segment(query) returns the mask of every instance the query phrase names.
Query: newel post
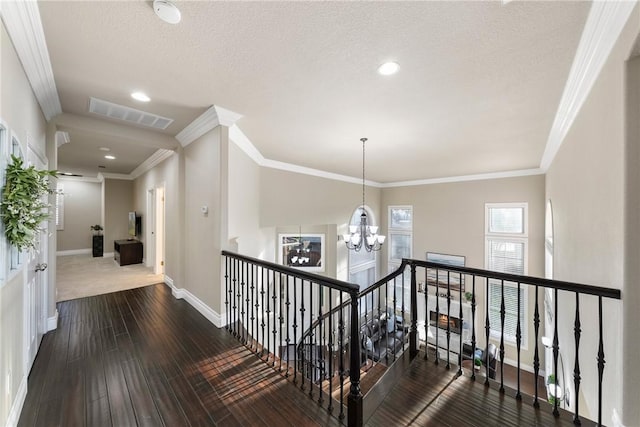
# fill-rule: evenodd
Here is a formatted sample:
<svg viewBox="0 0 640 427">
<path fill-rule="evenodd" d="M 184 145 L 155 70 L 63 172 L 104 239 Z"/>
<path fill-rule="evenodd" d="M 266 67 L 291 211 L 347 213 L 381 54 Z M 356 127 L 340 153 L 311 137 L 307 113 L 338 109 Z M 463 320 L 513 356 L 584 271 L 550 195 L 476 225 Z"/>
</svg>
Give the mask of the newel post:
<svg viewBox="0 0 640 427">
<path fill-rule="evenodd" d="M 347 399 L 348 413 L 348 427 L 359 427 L 363 426 L 363 398 L 360 387 L 360 347 L 358 294 L 357 291 L 351 291 L 350 342 L 350 392 Z"/>
<path fill-rule="evenodd" d="M 416 357 L 418 353 L 417 312 L 417 293 L 416 270 L 416 265 L 412 263 L 411 266 L 411 287 L 410 291 L 411 299 L 410 297 L 411 311 L 411 319 L 409 339 L 410 343 L 409 352 L 410 358 L 412 359 Z"/>
</svg>

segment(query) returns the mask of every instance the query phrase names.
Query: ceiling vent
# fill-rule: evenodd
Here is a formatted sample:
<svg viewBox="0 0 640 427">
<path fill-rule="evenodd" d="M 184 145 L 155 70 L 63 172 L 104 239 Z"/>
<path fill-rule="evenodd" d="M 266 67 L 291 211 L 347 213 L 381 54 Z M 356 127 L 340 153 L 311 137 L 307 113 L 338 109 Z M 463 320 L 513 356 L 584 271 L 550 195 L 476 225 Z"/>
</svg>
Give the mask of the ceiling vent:
<svg viewBox="0 0 640 427">
<path fill-rule="evenodd" d="M 161 130 L 165 130 L 173 121 L 172 119 L 124 106 L 91 97 L 89 105 L 89 112 L 114 119 L 125 121 L 134 124 Z"/>
</svg>

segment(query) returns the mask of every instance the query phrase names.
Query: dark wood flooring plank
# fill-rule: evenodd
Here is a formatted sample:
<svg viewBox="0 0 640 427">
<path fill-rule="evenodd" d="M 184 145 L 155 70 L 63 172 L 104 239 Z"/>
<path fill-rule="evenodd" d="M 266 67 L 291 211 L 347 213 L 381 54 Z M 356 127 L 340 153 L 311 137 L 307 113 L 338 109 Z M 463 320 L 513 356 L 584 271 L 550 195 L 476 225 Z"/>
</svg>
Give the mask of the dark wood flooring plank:
<svg viewBox="0 0 640 427">
<path fill-rule="evenodd" d="M 87 403 L 87 410 L 86 425 L 90 427 L 111 427 L 112 425 L 108 396 L 104 396 L 100 398 Z"/>
<path fill-rule="evenodd" d="M 122 363 L 119 351 L 113 351 L 105 353 L 105 374 L 108 393 L 111 418 L 114 426 L 136 426 L 136 419 L 126 382 L 121 365 Z"/>
<path fill-rule="evenodd" d="M 137 425 L 142 427 L 151 426 L 156 426 L 161 425 L 160 417 L 151 394 L 145 377 L 138 363 L 137 359 L 134 359 L 123 362 L 123 372 L 127 385 L 137 421 Z"/>
<path fill-rule="evenodd" d="M 62 397 L 61 408 L 61 424 L 64 426 L 76 426 L 80 427 L 85 425 L 85 369 L 83 360 L 77 360 L 67 365 L 65 375 L 66 391 Z"/>
</svg>

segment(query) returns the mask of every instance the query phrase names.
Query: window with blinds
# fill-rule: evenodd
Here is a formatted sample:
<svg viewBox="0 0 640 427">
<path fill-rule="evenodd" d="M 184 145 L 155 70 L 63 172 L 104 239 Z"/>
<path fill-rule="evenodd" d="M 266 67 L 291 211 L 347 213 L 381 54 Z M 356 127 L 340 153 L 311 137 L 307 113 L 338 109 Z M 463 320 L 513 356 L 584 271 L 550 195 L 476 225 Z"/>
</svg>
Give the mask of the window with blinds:
<svg viewBox="0 0 640 427">
<path fill-rule="evenodd" d="M 508 204 L 487 204 L 485 211 L 486 224 L 485 235 L 485 266 L 487 270 L 522 275 L 527 274 L 527 248 L 528 242 L 527 203 L 510 203 Z M 525 321 L 527 308 L 527 294 L 526 285 L 521 285 L 519 291 L 516 283 L 504 282 L 497 280 L 489 280 L 489 316 L 492 336 L 499 337 L 502 332 L 500 309 L 504 297 L 505 309 L 504 336 L 506 342 L 515 343 L 518 318 L 520 321 L 523 346 L 527 340 L 527 325 Z M 518 298 L 520 302 L 520 310 L 518 310 Z"/>
</svg>

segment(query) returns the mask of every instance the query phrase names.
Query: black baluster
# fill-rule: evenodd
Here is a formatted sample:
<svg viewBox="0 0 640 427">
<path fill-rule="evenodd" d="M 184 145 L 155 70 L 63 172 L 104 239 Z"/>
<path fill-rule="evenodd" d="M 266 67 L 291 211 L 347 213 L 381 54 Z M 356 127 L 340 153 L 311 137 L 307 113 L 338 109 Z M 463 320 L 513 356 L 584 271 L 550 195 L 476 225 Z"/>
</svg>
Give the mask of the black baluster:
<svg viewBox="0 0 640 427">
<path fill-rule="evenodd" d="M 294 301 L 293 306 L 293 331 L 294 353 L 294 376 L 293 383 L 297 385 L 297 372 L 299 368 L 297 356 L 298 354 L 297 348 L 298 344 L 297 337 L 297 320 L 298 316 L 297 305 L 297 279 L 295 276 L 293 279 L 293 294 L 294 292 L 293 301 Z"/>
<path fill-rule="evenodd" d="M 283 353 L 282 349 L 283 327 L 284 320 L 283 313 L 283 274 L 279 272 L 279 284 L 278 301 L 279 317 L 278 315 L 279 323 L 278 348 L 279 348 L 279 372 L 283 371 L 282 370 L 282 365 Z"/>
<path fill-rule="evenodd" d="M 471 352 L 472 362 L 471 375 L 471 379 L 475 382 L 475 360 L 476 338 L 476 328 L 475 324 L 476 304 L 476 293 L 475 289 L 476 283 L 476 276 L 474 275 L 472 279 L 472 296 L 471 305 L 472 321 Z"/>
<path fill-rule="evenodd" d="M 226 323 L 225 328 L 229 331 L 230 322 L 230 318 L 228 292 L 230 286 L 229 277 L 229 264 L 230 262 L 229 257 L 223 255 L 225 260 L 225 273 L 224 278 L 225 276 L 225 311 Z"/>
<path fill-rule="evenodd" d="M 490 282 L 489 278 L 486 278 L 486 282 L 485 287 L 486 287 L 485 298 L 486 315 L 485 322 L 485 328 L 486 348 L 488 349 L 489 344 L 490 332 L 489 299 L 489 282 Z M 485 380 L 485 386 L 489 386 L 489 355 L 487 350 L 485 357 L 485 367 L 486 371 Z M 475 364 L 475 358 L 474 361 Z"/>
<path fill-rule="evenodd" d="M 598 360 L 598 425 L 601 426 L 602 424 L 602 387 L 603 375 L 605 364 L 604 352 L 603 347 L 603 324 L 602 301 L 602 296 L 599 296 L 598 299 L 599 321 L 599 337 Z"/>
<path fill-rule="evenodd" d="M 271 315 L 270 317 L 271 311 L 271 281 L 269 277 L 269 270 L 267 270 L 267 294 L 266 292 L 267 298 L 267 308 L 266 312 L 267 318 L 267 326 L 266 330 L 267 334 L 266 345 L 266 361 L 268 364 L 271 352 L 270 350 L 271 346 L 270 347 L 271 328 L 270 323 L 271 325 Z"/>
<path fill-rule="evenodd" d="M 314 332 L 313 317 L 314 308 L 313 303 L 313 282 L 310 282 L 309 295 L 309 307 L 310 311 L 309 320 L 310 327 L 309 328 L 309 352 L 310 350 L 309 359 L 309 376 L 309 397 L 313 399 L 313 386 L 315 375 L 314 375 L 316 359 L 315 355 L 314 344 L 315 336 Z"/>
<path fill-rule="evenodd" d="M 234 337 L 237 337 L 237 303 L 236 296 L 237 290 L 236 292 L 237 286 L 237 265 L 239 261 L 235 258 L 233 261 L 233 276 L 232 293 L 230 296 L 233 302 L 232 311 L 232 320 L 233 324 L 232 328 Z"/>
<path fill-rule="evenodd" d="M 255 345 L 256 350 L 257 348 L 255 337 L 254 322 L 255 318 L 254 295 L 255 285 L 254 268 L 254 264 L 252 263 L 248 265 L 250 265 L 250 297 L 247 302 L 251 308 L 250 327 L 251 331 L 250 335 L 251 339 L 250 344 L 250 348 L 253 349 Z"/>
<path fill-rule="evenodd" d="M 521 391 L 521 374 L 520 370 L 521 360 L 521 343 L 522 339 L 521 330 L 521 323 L 520 319 L 521 301 L 520 294 L 521 284 L 522 283 L 518 282 L 517 287 L 517 313 L 516 336 L 517 360 L 517 387 L 516 400 L 522 400 Z M 501 368 L 503 364 L 501 360 Z"/>
<path fill-rule="evenodd" d="M 439 269 L 436 268 L 436 289 L 435 293 L 436 303 L 436 315 L 434 324 L 435 338 L 435 351 L 436 355 L 434 364 L 439 365 L 439 358 L 440 360 L 439 351 L 439 323 L 440 311 L 439 298 L 440 300 L 439 293 Z M 430 321 L 430 312 L 429 315 L 429 323 Z"/>
<path fill-rule="evenodd" d="M 334 347 L 335 343 L 334 338 L 334 324 L 333 319 L 334 317 L 332 301 L 333 302 L 332 290 L 333 289 L 329 288 L 328 302 L 329 314 L 329 319 L 328 317 L 329 325 L 329 353 L 328 368 L 329 376 L 328 374 L 329 388 L 329 402 L 327 410 L 331 413 L 333 410 L 333 382 L 334 370 L 335 368 L 333 362 L 335 354 L 335 350 Z"/>
<path fill-rule="evenodd" d="M 535 393 L 534 397 L 533 406 L 538 409 L 539 405 L 539 400 L 538 383 L 537 379 L 539 375 L 539 368 L 540 364 L 539 353 L 538 340 L 540 320 L 539 311 L 539 295 L 538 297 L 539 289 L 537 284 L 535 290 L 534 324 L 535 343 L 534 354 L 534 393 Z"/>
<path fill-rule="evenodd" d="M 558 289 L 554 289 L 554 334 L 553 343 L 554 373 L 555 382 L 554 387 L 554 391 L 557 397 L 558 378 L 558 360 L 559 352 L 558 329 Z M 553 413 L 555 417 L 559 417 L 558 405 L 559 403 L 557 398 L 554 400 L 554 404 Z"/>
<path fill-rule="evenodd" d="M 243 320 L 244 312 L 244 307 L 242 301 L 242 290 L 244 286 L 244 261 L 240 261 L 239 268 L 239 278 L 240 280 L 236 295 L 237 299 L 238 311 L 238 322 L 237 320 L 238 327 L 237 334 L 240 341 L 244 343 L 244 331 L 243 333 L 244 325 L 244 318 Z"/>
<path fill-rule="evenodd" d="M 459 273 L 458 283 L 459 297 L 459 320 L 460 324 L 459 331 L 459 341 L 458 364 L 458 370 L 457 375 L 460 376 L 462 375 L 462 367 L 463 341 L 464 322 L 462 306 L 463 307 L 462 276 L 463 274 Z"/>
<path fill-rule="evenodd" d="M 279 291 L 279 284 L 276 280 L 276 273 L 277 272 L 273 271 L 272 278 L 273 288 L 272 297 L 273 319 L 273 327 L 272 331 L 273 339 L 273 350 L 271 351 L 272 355 L 272 367 L 276 368 L 275 367 L 276 357 L 277 352 L 276 350 L 279 345 L 277 341 L 278 321 L 279 317 L 276 316 L 278 310 L 280 312 L 277 302 Z"/>
<path fill-rule="evenodd" d="M 305 315 L 304 292 L 304 280 L 301 279 L 301 306 L 300 311 L 301 321 L 300 325 L 302 329 L 301 338 L 301 342 L 300 344 L 302 351 L 300 355 L 301 357 L 301 390 L 305 389 L 304 388 L 305 380 L 307 368 L 305 344 L 305 328 L 304 319 Z"/>
<path fill-rule="evenodd" d="M 286 372 L 285 377 L 289 377 L 290 373 L 289 371 L 290 367 L 290 321 L 291 321 L 290 316 L 290 304 L 291 306 L 289 287 L 289 282 L 290 276 L 286 275 L 285 287 L 286 299 L 285 305 L 286 309 L 286 341 L 285 339 L 286 347 L 286 355 L 287 359 L 286 364 Z"/>
<path fill-rule="evenodd" d="M 344 312 L 345 308 L 343 306 L 343 292 L 340 290 L 339 297 L 340 308 L 339 311 L 338 328 L 339 338 L 340 352 L 339 365 L 340 387 L 340 408 L 339 419 L 343 421 L 345 417 L 344 410 L 344 377 L 345 379 L 344 360 L 345 356 L 344 351 L 345 350 L 344 343 Z"/>
<path fill-rule="evenodd" d="M 425 354 L 424 359 L 428 361 L 428 343 L 429 321 L 430 321 L 428 305 L 428 282 L 425 277 L 424 297 L 425 301 Z M 428 272 L 427 275 L 428 277 Z"/>
<path fill-rule="evenodd" d="M 500 371 L 501 375 L 499 392 L 503 393 L 505 392 L 504 385 L 504 356 L 505 352 L 504 341 L 504 332 L 506 313 L 505 301 L 504 290 L 504 280 L 501 280 L 501 302 L 500 311 L 501 327 L 500 346 L 499 350 L 500 358 Z M 488 354 L 487 356 L 487 368 L 488 366 Z"/>
<path fill-rule="evenodd" d="M 264 267 L 261 267 L 261 289 L 260 293 L 261 297 L 261 306 L 263 309 L 263 314 L 259 317 L 261 317 L 261 325 L 262 333 L 261 346 L 260 355 L 261 359 L 264 355 L 265 337 L 265 313 L 268 320 L 268 306 L 266 311 L 264 311 L 265 305 L 264 301 L 265 289 L 264 291 L 265 283 L 265 272 Z"/>
<path fill-rule="evenodd" d="M 576 308 L 574 326 L 575 350 L 574 377 L 574 382 L 575 410 L 573 419 L 574 425 L 580 425 L 581 421 L 579 415 L 579 398 L 578 400 L 581 378 L 581 374 L 579 362 L 579 346 L 581 335 L 580 306 L 579 292 L 576 292 Z M 564 383 L 562 387 L 565 387 Z"/>
<path fill-rule="evenodd" d="M 321 406 L 323 402 L 322 386 L 323 382 L 325 369 L 324 348 L 326 343 L 325 336 L 325 328 L 323 328 L 323 313 L 322 309 L 323 305 L 323 285 L 318 284 L 318 304 L 319 308 L 318 319 L 318 329 L 320 344 L 318 355 L 318 366 L 320 382 L 319 381 L 318 389 L 319 395 L 318 402 Z"/>
<path fill-rule="evenodd" d="M 451 271 L 447 270 L 447 326 L 446 333 L 447 347 L 446 345 L 447 351 L 447 360 L 446 369 L 450 371 L 450 347 L 451 329 L 450 324 L 451 326 L 450 318 L 451 320 L 451 315 L 450 311 L 451 307 L 451 300 L 450 277 L 450 272 Z"/>
<path fill-rule="evenodd" d="M 405 300 L 405 274 L 406 268 L 404 268 L 402 272 L 402 284 L 401 307 L 401 325 L 404 331 L 405 321 L 405 315 L 406 311 Z M 394 342 L 393 345 L 395 350 L 396 344 L 397 338 L 394 332 L 393 338 Z M 401 344 L 402 351 L 404 351 L 405 346 L 404 345 L 404 338 Z M 393 353 L 393 360 L 395 361 L 397 356 L 395 351 Z M 395 322 L 395 315 L 394 317 L 394 324 Z"/>
</svg>

